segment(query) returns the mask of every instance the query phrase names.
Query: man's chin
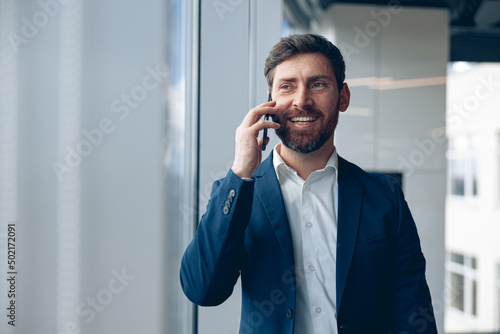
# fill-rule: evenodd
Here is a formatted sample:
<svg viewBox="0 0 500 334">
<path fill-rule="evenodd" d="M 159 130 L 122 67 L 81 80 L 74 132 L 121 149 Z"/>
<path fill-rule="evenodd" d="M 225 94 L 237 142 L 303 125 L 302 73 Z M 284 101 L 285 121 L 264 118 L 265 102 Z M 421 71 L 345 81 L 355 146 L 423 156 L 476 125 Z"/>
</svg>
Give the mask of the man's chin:
<svg viewBox="0 0 500 334">
<path fill-rule="evenodd" d="M 299 153 L 305 154 L 313 152 L 320 148 L 324 143 L 320 142 L 320 139 L 316 137 L 317 138 L 307 138 L 309 139 L 301 138 L 300 140 L 296 139 L 282 140 L 282 144 L 289 149 Z"/>
<path fill-rule="evenodd" d="M 293 151 L 304 154 L 310 153 L 315 151 L 319 149 L 328 141 L 332 134 L 328 133 L 306 133 L 302 131 L 298 135 L 292 132 L 284 133 L 278 133 L 278 130 L 276 133 L 281 140 L 284 146 Z"/>
</svg>

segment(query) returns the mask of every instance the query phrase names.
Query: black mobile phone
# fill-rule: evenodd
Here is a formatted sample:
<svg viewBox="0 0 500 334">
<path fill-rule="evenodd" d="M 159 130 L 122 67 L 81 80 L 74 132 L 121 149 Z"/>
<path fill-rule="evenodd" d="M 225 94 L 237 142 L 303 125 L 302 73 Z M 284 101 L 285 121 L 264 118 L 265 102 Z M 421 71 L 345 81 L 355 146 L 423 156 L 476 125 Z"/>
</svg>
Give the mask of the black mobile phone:
<svg viewBox="0 0 500 334">
<path fill-rule="evenodd" d="M 265 128 L 263 130 L 263 137 L 262 150 L 265 151 L 267 142 L 267 134 L 268 130 L 269 129 Z M 268 114 L 266 114 L 264 118 L 264 120 L 269 120 L 270 115 Z M 268 102 L 272 101 L 271 100 L 271 94 L 269 91 L 268 96 Z"/>
</svg>

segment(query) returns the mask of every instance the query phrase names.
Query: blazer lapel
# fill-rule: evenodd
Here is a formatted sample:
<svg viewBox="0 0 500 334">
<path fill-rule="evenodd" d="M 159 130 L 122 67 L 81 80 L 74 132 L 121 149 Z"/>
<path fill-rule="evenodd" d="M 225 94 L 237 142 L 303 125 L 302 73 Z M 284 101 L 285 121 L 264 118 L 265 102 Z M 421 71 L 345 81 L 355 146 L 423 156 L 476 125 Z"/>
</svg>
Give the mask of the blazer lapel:
<svg viewBox="0 0 500 334">
<path fill-rule="evenodd" d="M 264 208 L 285 256 L 288 266 L 294 271 L 294 255 L 290 229 L 282 197 L 281 190 L 273 165 L 272 152 L 267 159 L 261 165 L 254 175 L 256 184 L 255 185 L 255 191 L 259 197 Z"/>
<path fill-rule="evenodd" d="M 363 192 L 363 188 L 361 184 L 352 174 L 352 169 L 349 163 L 339 156 L 338 197 L 338 211 L 337 244 L 336 279 L 336 288 L 337 310 L 339 310 L 351 263 L 356 242 L 361 211 L 361 207 Z"/>
</svg>

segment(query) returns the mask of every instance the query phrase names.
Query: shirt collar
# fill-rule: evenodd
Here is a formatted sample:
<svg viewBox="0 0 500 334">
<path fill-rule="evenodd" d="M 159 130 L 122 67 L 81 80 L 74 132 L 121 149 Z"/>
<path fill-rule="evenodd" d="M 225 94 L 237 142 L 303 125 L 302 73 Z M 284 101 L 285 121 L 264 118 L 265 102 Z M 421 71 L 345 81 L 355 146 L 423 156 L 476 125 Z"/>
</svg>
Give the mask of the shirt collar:
<svg viewBox="0 0 500 334">
<path fill-rule="evenodd" d="M 293 175 L 297 175 L 297 172 L 286 164 L 282 159 L 277 150 L 278 145 L 281 145 L 281 142 L 274 147 L 273 152 L 273 165 L 277 176 L 279 181 L 280 175 L 279 171 L 287 173 L 292 173 Z M 313 173 L 324 171 L 329 168 L 334 168 L 337 177 L 338 173 L 338 155 L 335 146 L 334 150 L 331 155 L 324 168 Z"/>
</svg>

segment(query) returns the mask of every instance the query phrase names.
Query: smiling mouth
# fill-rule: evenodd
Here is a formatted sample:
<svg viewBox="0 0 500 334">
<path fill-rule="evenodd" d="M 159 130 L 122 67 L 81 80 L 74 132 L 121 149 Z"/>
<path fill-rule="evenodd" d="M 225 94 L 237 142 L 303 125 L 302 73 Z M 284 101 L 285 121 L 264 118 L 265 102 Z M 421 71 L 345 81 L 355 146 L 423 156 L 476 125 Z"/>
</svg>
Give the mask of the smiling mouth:
<svg viewBox="0 0 500 334">
<path fill-rule="evenodd" d="M 289 120 L 295 124 L 306 124 L 311 123 L 317 120 L 319 118 L 317 117 L 305 117 L 303 116 L 299 117 L 293 117 Z"/>
</svg>

